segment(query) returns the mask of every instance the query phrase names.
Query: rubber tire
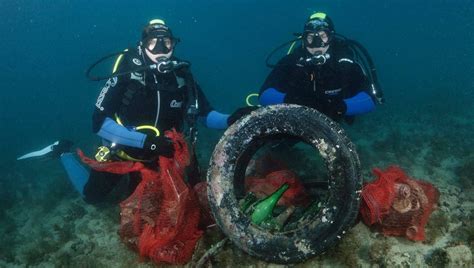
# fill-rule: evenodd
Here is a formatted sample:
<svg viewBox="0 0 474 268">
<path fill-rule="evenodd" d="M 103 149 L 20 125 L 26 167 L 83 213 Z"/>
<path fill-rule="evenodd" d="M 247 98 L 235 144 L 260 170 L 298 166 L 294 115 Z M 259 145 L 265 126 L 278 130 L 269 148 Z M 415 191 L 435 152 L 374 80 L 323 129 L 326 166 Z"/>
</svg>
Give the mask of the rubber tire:
<svg viewBox="0 0 474 268">
<path fill-rule="evenodd" d="M 322 253 L 342 238 L 347 229 L 351 228 L 358 214 L 362 184 L 359 159 L 353 144 L 346 136 L 342 128 L 336 123 L 316 110 L 303 106 L 288 104 L 281 104 L 261 108 L 242 118 L 228 128 L 216 146 L 211 159 L 207 176 L 208 188 L 208 196 L 212 212 L 218 225 L 227 236 L 240 248 L 251 255 L 269 262 L 285 264 L 301 262 L 309 258 Z M 255 140 L 264 140 L 276 135 L 286 135 L 298 137 L 317 149 L 325 161 L 329 177 L 328 187 L 329 197 L 323 205 L 323 209 L 310 219 L 308 223 L 294 230 L 283 232 L 269 232 L 251 223 L 249 217 L 240 211 L 236 194 L 238 186 L 234 180 L 238 179 L 241 184 L 241 178 L 237 178 L 239 162 L 248 162 L 247 152 Z"/>
</svg>

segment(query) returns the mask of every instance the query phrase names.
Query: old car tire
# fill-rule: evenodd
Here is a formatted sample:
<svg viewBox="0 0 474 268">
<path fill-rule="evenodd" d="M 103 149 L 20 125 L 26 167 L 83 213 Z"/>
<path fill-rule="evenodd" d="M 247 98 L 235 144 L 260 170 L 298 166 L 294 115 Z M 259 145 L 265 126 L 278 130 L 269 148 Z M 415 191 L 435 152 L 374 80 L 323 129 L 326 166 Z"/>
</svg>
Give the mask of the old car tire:
<svg viewBox="0 0 474 268">
<path fill-rule="evenodd" d="M 208 188 L 208 196 L 212 212 L 218 225 L 222 230 L 236 245 L 249 254 L 270 262 L 287 264 L 301 262 L 311 257 L 322 253 L 339 240 L 353 224 L 358 214 L 362 184 L 359 159 L 354 147 L 340 126 L 316 110 L 303 106 L 286 104 L 263 107 L 239 120 L 227 129 L 214 150 L 207 176 Z M 324 160 L 329 177 L 328 186 L 329 195 L 319 211 L 306 222 L 294 230 L 278 232 L 270 232 L 251 223 L 250 218 L 240 210 L 238 201 L 239 191 L 243 176 L 242 167 L 248 164 L 248 156 L 257 141 L 283 135 L 298 138 L 317 149 Z"/>
</svg>

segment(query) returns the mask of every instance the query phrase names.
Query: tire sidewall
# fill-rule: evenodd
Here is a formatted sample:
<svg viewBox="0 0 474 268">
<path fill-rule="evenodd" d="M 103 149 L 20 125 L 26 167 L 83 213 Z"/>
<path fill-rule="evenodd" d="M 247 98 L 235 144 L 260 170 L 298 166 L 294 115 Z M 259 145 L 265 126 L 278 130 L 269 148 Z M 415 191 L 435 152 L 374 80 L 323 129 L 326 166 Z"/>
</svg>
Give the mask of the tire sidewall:
<svg viewBox="0 0 474 268">
<path fill-rule="evenodd" d="M 342 238 L 347 229 L 351 227 L 357 216 L 362 185 L 359 160 L 354 147 L 338 124 L 328 118 L 314 109 L 298 105 L 282 104 L 258 109 L 229 127 L 215 148 L 208 172 L 208 195 L 211 208 L 217 223 L 226 235 L 238 246 L 249 254 L 268 261 L 278 263 L 296 263 L 323 252 L 329 247 Z M 254 139 L 261 139 L 280 134 L 284 134 L 298 137 L 317 149 L 325 161 L 330 179 L 328 188 L 329 196 L 319 213 L 308 223 L 295 230 L 284 232 L 272 233 L 252 224 L 249 217 L 240 210 L 234 187 L 234 176 L 237 163 L 244 152 Z"/>
</svg>

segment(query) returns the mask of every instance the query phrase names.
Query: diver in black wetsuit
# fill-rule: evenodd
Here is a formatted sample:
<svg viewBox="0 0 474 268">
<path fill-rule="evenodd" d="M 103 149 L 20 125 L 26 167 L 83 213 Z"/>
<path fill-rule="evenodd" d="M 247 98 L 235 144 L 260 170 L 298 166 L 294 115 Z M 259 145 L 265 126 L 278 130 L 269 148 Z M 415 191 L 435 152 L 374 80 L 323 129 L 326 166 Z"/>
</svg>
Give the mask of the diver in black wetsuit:
<svg viewBox="0 0 474 268">
<path fill-rule="evenodd" d="M 349 42 L 341 38 L 336 38 L 334 24 L 326 14 L 318 12 L 310 16 L 304 27 L 304 32 L 301 37 L 303 46 L 297 48 L 279 61 L 268 76 L 260 89 L 259 99 L 260 105 L 268 105 L 282 103 L 293 103 L 314 108 L 337 121 L 344 119 L 349 123 L 353 121 L 353 116 L 373 111 L 376 103 L 382 100 L 381 92 L 377 91 L 366 72 L 355 58 Z"/>
<path fill-rule="evenodd" d="M 174 47 L 179 40 L 172 35 L 171 29 L 159 20 L 154 20 L 143 30 L 141 44 L 135 49 L 130 50 L 115 64 L 119 66 L 114 72 L 118 73 L 135 69 L 144 65 L 157 64 L 157 69 L 131 73 L 111 78 L 103 88 L 97 100 L 93 118 L 93 131 L 106 141 L 122 146 L 125 152 L 134 159 L 152 159 L 160 155 L 168 157 L 173 157 L 173 147 L 171 142 L 163 135 L 158 136 L 130 130 L 130 126 L 136 126 L 150 125 L 157 128 L 162 133 L 173 128 L 181 132 L 187 117 L 199 116 L 204 120 L 207 127 L 220 129 L 227 128 L 227 115 L 219 113 L 212 108 L 198 85 L 193 81 L 190 71 L 186 66 L 178 69 L 173 69 L 173 62 L 181 62 L 178 58 L 173 56 Z M 113 175 L 92 171 L 92 175 L 84 188 L 84 194 L 87 200 L 94 202 L 100 200 L 114 185 Z M 139 180 L 132 175 L 130 181 L 133 185 L 129 188 L 133 189 Z M 116 123 L 119 117 L 121 124 Z M 197 114 L 187 114 L 193 111 Z"/>
<path fill-rule="evenodd" d="M 116 160 L 130 160 L 153 164 L 158 156 L 173 157 L 174 150 L 172 142 L 163 133 L 173 128 L 182 133 L 185 126 L 195 129 L 194 124 L 198 117 L 208 128 L 223 129 L 228 126 L 227 120 L 229 116 L 213 110 L 200 88 L 193 79 L 189 67 L 173 55 L 174 49 L 179 39 L 175 37 L 163 20 L 154 19 L 143 29 L 141 43 L 135 48 L 126 50 L 118 57 L 113 70 L 114 75 L 106 82 L 97 99 L 93 116 L 93 132 L 102 138 L 104 145 L 96 156 L 106 156 Z M 59 155 L 73 185 L 89 203 L 97 203 L 103 201 L 123 176 L 93 170 L 87 171 L 70 151 L 72 143 L 65 141 L 60 141 L 42 150 L 18 158 L 22 159 L 43 154 Z M 139 173 L 129 175 L 129 190 L 133 191 L 140 180 Z M 193 135 L 191 129 L 188 134 Z M 191 178 L 196 181 L 200 178 Z"/>
<path fill-rule="evenodd" d="M 150 125 L 157 128 L 162 132 L 174 128 L 178 131 L 182 131 L 187 117 L 195 114 L 187 114 L 191 108 L 198 116 L 204 119 L 207 127 L 222 129 L 227 127 L 227 115 L 216 112 L 209 104 L 200 88 L 193 80 L 189 69 L 185 66 L 178 69 L 173 69 L 173 62 L 182 62 L 177 58 L 173 56 L 174 47 L 178 41 L 165 24 L 155 20 L 143 30 L 141 44 L 135 49 L 128 50 L 124 55 L 117 60 L 114 73 L 127 73 L 109 79 L 99 95 L 93 116 L 93 131 L 106 140 L 118 144 L 130 147 L 127 151 L 137 154 L 143 154 L 148 158 L 156 154 L 160 155 L 172 156 L 164 136 L 146 135 L 137 131 L 131 131 L 126 126 L 135 126 Z M 157 69 L 137 72 L 128 72 L 126 71 L 157 63 Z M 120 124 L 116 120 L 120 118 Z"/>
</svg>

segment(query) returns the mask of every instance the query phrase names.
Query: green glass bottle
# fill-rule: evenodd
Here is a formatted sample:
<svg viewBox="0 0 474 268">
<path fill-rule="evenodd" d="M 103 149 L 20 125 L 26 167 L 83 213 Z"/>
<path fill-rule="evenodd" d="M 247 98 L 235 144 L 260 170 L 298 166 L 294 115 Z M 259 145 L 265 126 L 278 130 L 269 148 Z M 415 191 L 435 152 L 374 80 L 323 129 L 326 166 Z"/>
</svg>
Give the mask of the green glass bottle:
<svg viewBox="0 0 474 268">
<path fill-rule="evenodd" d="M 247 213 L 248 212 L 250 207 L 258 201 L 257 197 L 256 196 L 253 192 L 249 192 L 242 201 L 241 206 L 241 210 L 245 213 Z"/>
<path fill-rule="evenodd" d="M 288 207 L 276 217 L 268 217 L 259 225 L 263 228 L 271 230 L 281 231 L 289 217 L 292 215 L 295 210 L 295 206 L 291 205 Z"/>
<path fill-rule="evenodd" d="M 317 200 L 315 200 L 308 206 L 304 212 L 303 217 L 307 217 L 315 215 L 315 214 L 321 210 L 321 202 Z"/>
<path fill-rule="evenodd" d="M 277 190 L 272 194 L 254 205 L 254 207 L 253 211 L 251 215 L 251 221 L 255 224 L 260 225 L 267 217 L 271 216 L 274 208 L 284 193 L 289 187 L 289 185 L 285 183 Z"/>
<path fill-rule="evenodd" d="M 298 221 L 301 222 L 308 220 L 309 218 L 313 218 L 322 208 L 321 207 L 321 203 L 319 200 L 315 200 L 307 207 L 304 210 Z"/>
</svg>

